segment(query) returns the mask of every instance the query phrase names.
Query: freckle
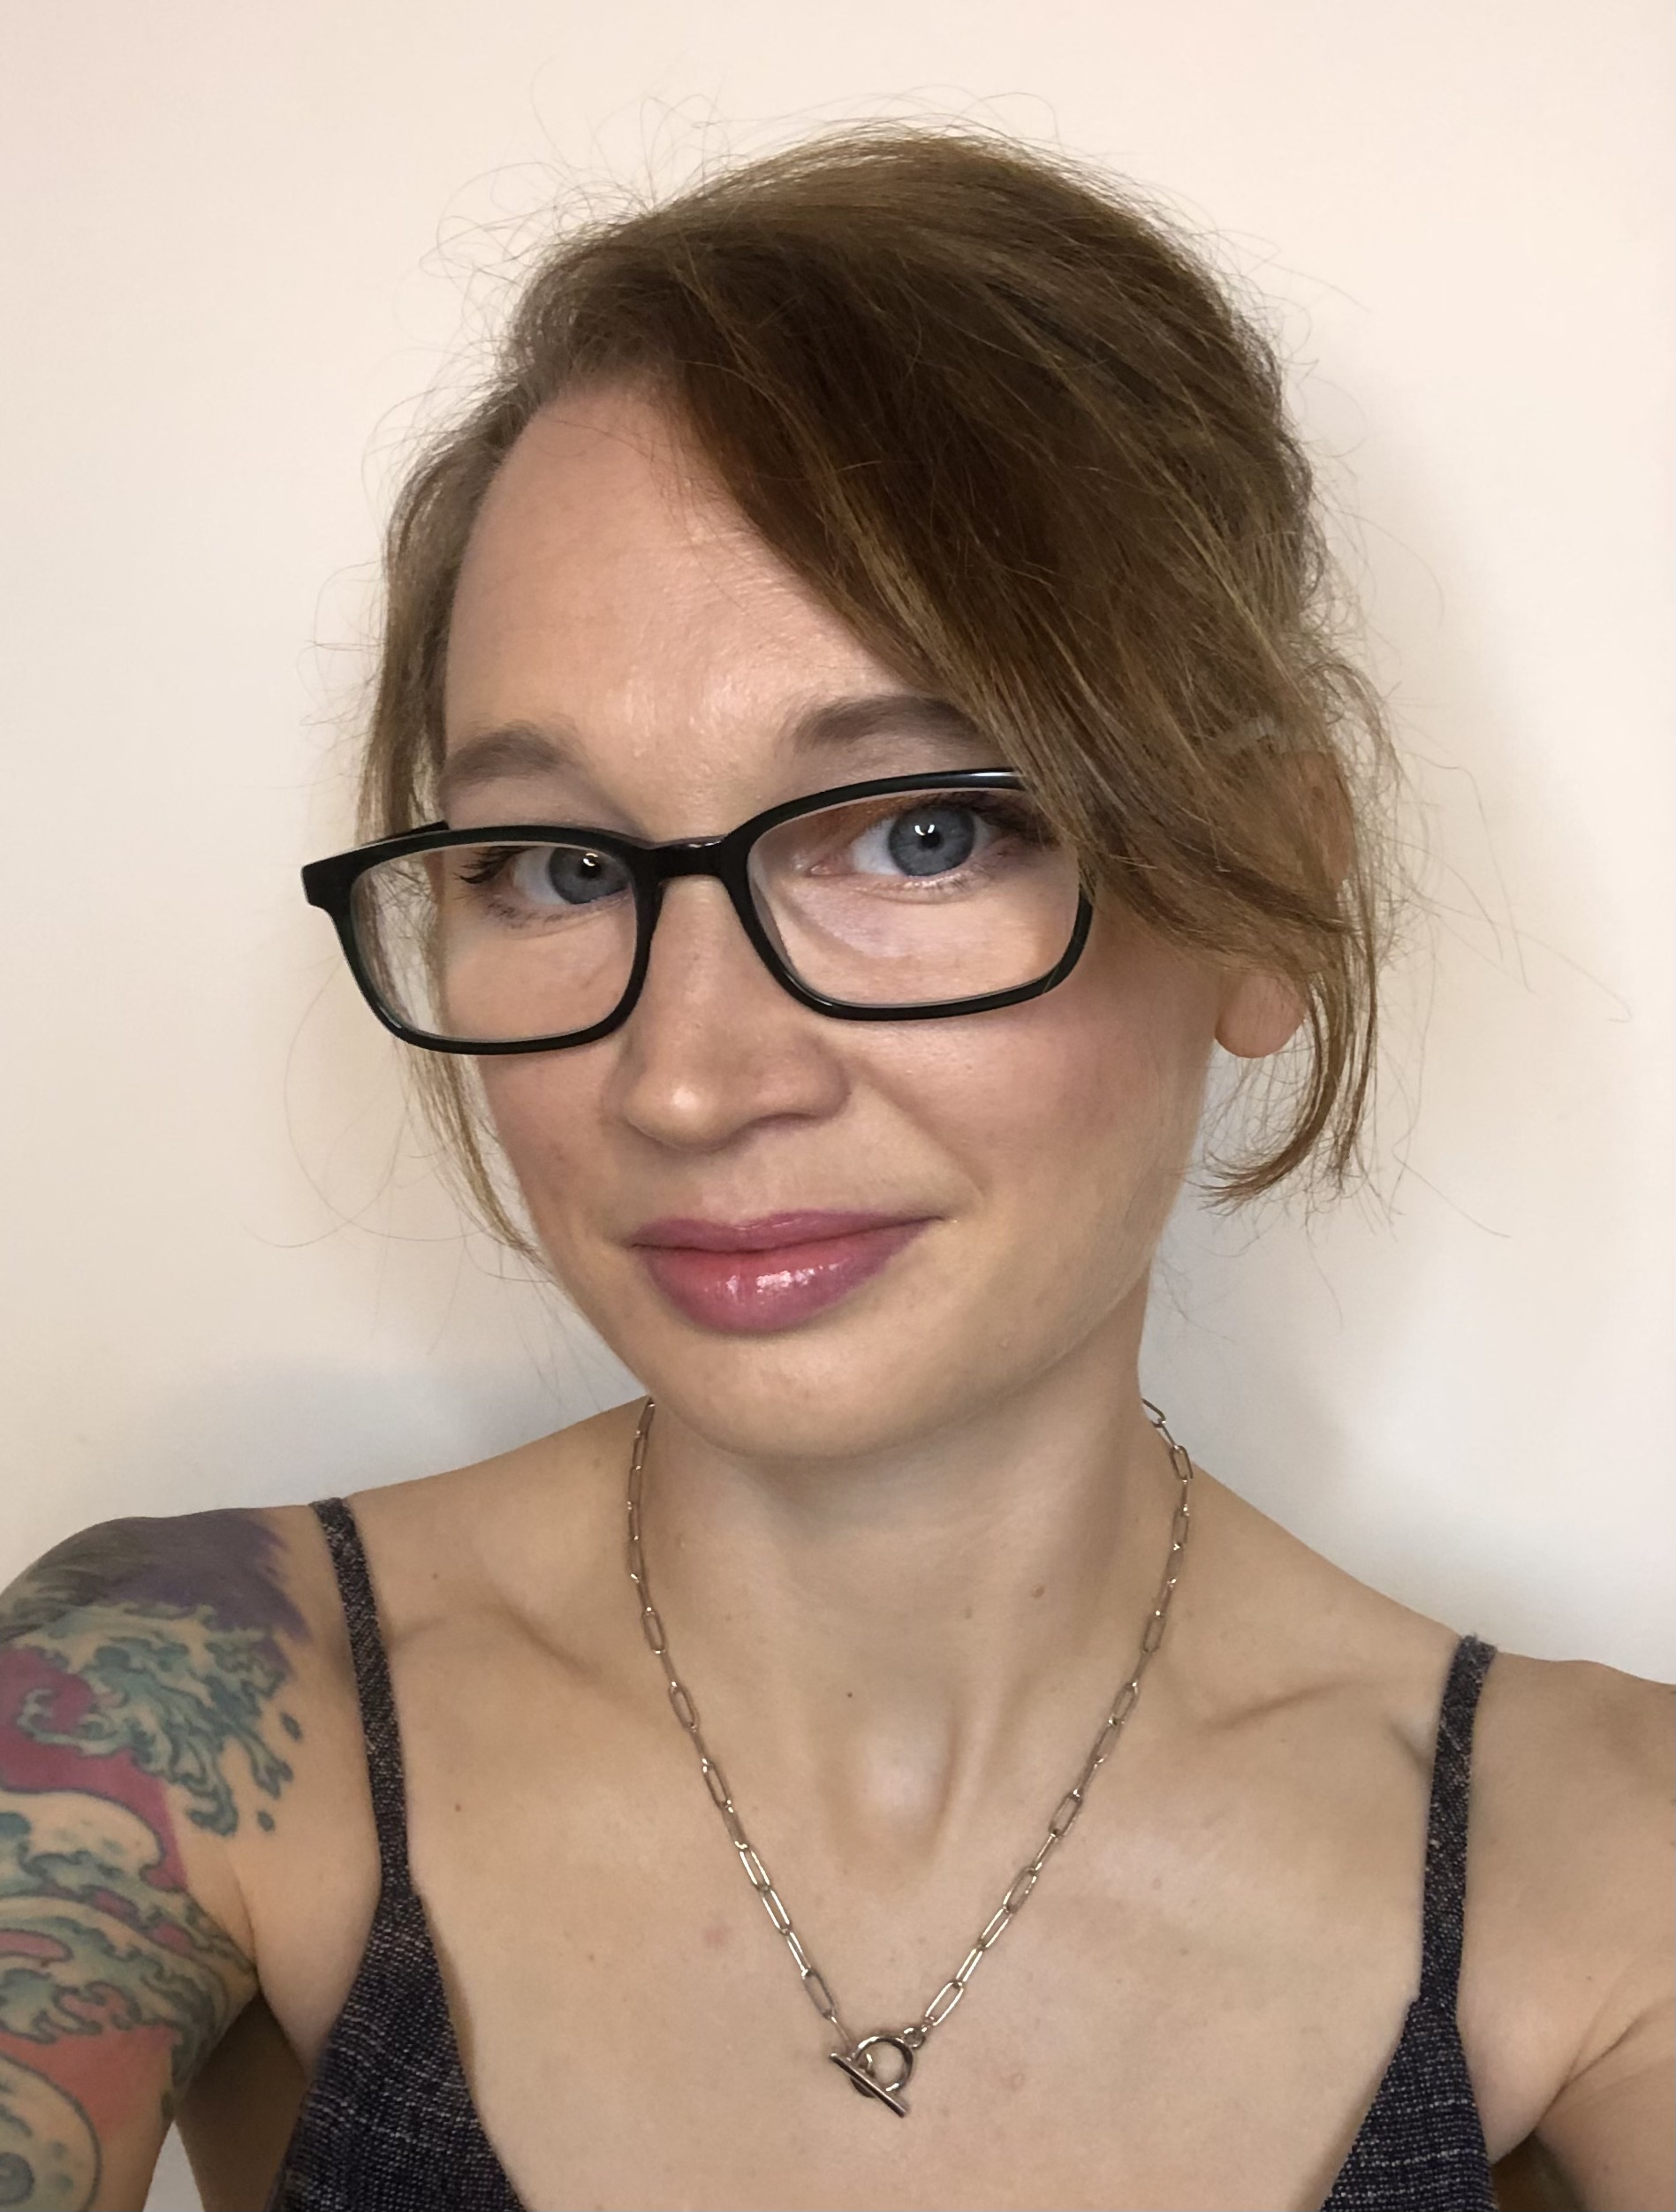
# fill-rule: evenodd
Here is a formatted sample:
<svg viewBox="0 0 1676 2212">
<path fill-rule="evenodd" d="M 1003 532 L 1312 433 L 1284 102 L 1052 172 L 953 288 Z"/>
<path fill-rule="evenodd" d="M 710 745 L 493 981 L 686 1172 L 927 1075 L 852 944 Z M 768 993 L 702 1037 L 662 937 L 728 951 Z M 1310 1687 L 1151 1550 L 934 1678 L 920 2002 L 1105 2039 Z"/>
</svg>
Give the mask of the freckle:
<svg viewBox="0 0 1676 2212">
<path fill-rule="evenodd" d="M 970 1604 L 963 1608 L 962 1618 L 968 1621 L 973 1618 L 974 1609 Z"/>
<path fill-rule="evenodd" d="M 1044 1594 L 1045 1585 L 1038 1585 L 1034 1587 L 1031 1592 L 1032 1599 L 1038 1599 Z"/>
<path fill-rule="evenodd" d="M 1024 2087 L 1026 2079 L 1025 2071 L 1020 2069 L 1010 2072 L 1004 2077 L 1002 2086 L 1009 2091 L 1016 2092 Z"/>
<path fill-rule="evenodd" d="M 269 1832 L 274 1830 L 276 1824 L 272 1815 L 264 1809 L 257 1812 L 257 1821 L 260 1828 Z"/>
</svg>

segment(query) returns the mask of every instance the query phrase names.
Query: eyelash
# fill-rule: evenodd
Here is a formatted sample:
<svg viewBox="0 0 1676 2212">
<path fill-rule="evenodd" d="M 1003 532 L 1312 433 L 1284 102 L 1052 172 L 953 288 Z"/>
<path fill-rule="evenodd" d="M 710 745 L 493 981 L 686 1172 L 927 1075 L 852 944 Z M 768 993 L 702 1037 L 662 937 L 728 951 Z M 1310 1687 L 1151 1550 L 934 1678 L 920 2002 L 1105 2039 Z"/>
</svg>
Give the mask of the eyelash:
<svg viewBox="0 0 1676 2212">
<path fill-rule="evenodd" d="M 1014 794 L 977 792 L 950 794 L 950 802 L 987 821 L 998 831 L 1015 834 L 1028 843 L 1043 841 L 1043 827 L 1035 812 Z M 486 848 L 476 863 L 461 866 L 461 879 L 474 883 L 489 880 L 521 853 L 536 848 L 531 843 Z M 906 794 L 901 805 L 881 803 L 880 811 L 861 825 L 858 835 L 899 813 L 913 811 L 914 794 Z"/>
<path fill-rule="evenodd" d="M 472 862 L 462 864 L 459 871 L 460 881 L 477 886 L 494 881 L 511 862 L 525 852 L 535 848 L 530 846 L 504 846 L 487 848 Z"/>
</svg>

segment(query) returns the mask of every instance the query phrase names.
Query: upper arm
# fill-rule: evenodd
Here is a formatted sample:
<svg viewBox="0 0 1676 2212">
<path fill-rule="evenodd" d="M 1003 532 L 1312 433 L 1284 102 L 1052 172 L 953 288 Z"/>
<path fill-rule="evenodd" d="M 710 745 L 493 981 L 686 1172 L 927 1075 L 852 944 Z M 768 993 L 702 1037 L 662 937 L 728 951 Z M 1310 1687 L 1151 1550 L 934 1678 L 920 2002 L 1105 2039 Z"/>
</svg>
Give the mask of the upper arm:
<svg viewBox="0 0 1676 2212">
<path fill-rule="evenodd" d="M 1594 1681 L 1583 1750 L 1596 1804 L 1591 1823 L 1596 1847 L 1575 1864 L 1574 1880 L 1597 1891 L 1593 1958 L 1584 1962 L 1590 2014 L 1574 2065 L 1536 2130 L 1590 2212 L 1668 2212 L 1676 2202 L 1676 1892 L 1672 1881 L 1672 1690 L 1604 1669 L 1589 1669 Z"/>
<path fill-rule="evenodd" d="M 289 1645 L 303 1626 L 284 1587 L 279 1539 L 261 1513 L 230 1512 L 102 1524 L 57 1547 L 0 1595 L 0 2204 L 34 2208 L 131 2206 L 141 2201 L 164 2133 L 184 2087 L 256 1989 L 251 1928 L 238 1876 L 234 1844 L 242 1827 L 274 1825 L 269 1809 L 290 1782 Z"/>
</svg>

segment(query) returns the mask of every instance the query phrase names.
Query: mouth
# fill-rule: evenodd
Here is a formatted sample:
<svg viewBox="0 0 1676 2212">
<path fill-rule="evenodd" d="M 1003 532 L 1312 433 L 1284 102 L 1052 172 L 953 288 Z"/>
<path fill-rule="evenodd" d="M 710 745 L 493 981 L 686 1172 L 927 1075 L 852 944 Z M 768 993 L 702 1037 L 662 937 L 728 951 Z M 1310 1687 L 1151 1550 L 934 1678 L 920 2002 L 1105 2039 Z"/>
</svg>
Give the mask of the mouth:
<svg viewBox="0 0 1676 2212">
<path fill-rule="evenodd" d="M 931 1219 L 858 1212 L 800 1212 L 731 1224 L 672 1217 L 643 1224 L 628 1241 L 660 1291 L 689 1321 L 728 1334 L 763 1334 L 792 1326 L 838 1304 L 877 1273 Z"/>
</svg>

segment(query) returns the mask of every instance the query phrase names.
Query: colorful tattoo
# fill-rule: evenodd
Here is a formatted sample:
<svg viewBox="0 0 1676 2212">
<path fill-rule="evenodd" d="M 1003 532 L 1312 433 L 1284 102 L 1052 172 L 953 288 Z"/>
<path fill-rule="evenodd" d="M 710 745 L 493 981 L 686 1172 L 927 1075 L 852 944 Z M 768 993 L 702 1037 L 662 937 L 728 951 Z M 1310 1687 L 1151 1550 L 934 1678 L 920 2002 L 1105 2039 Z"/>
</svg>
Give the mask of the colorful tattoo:
<svg viewBox="0 0 1676 2212">
<path fill-rule="evenodd" d="M 251 1960 L 188 1893 L 174 1824 L 178 1805 L 196 1828 L 228 1837 L 240 1826 L 240 1783 L 277 1802 L 293 1770 L 264 1731 L 270 1715 L 291 1742 L 301 1729 L 277 1703 L 292 1672 L 278 1633 L 302 1641 L 307 1627 L 279 1582 L 279 1539 L 257 1514 L 231 1511 L 108 1523 L 56 1547 L 0 1597 L 0 2207 L 87 2207 L 98 2189 L 102 2144 L 165 2079 L 162 2119 L 256 1986 Z"/>
</svg>

